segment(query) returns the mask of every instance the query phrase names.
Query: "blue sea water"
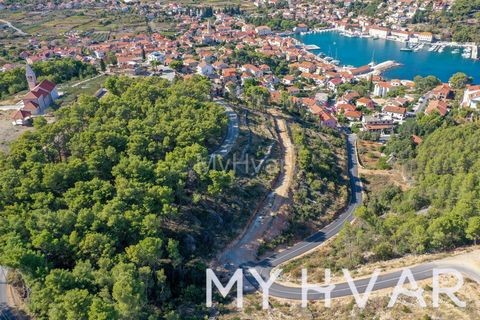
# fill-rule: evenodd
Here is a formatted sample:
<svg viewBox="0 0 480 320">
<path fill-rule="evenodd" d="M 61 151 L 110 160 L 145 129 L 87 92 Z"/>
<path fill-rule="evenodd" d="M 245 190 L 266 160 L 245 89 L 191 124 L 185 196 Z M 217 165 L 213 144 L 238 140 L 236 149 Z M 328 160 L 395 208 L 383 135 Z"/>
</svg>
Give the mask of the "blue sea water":
<svg viewBox="0 0 480 320">
<path fill-rule="evenodd" d="M 378 63 L 389 60 L 394 60 L 402 64 L 402 66 L 389 70 L 384 73 L 384 77 L 391 79 L 408 79 L 412 80 L 416 75 L 424 76 L 431 75 L 438 77 L 442 81 L 447 82 L 451 75 L 457 72 L 462 72 L 474 78 L 474 82 L 480 82 L 480 61 L 476 60 L 463 58 L 461 54 L 463 48 L 459 54 L 453 54 L 451 48 L 445 48 L 444 52 L 429 52 L 427 44 L 422 50 L 415 52 L 405 52 L 399 50 L 406 45 L 399 42 L 389 40 L 368 38 L 350 37 L 342 36 L 339 32 L 331 31 L 333 32 L 314 33 L 294 36 L 303 43 L 310 45 L 316 45 L 320 47 L 320 51 L 313 51 L 315 54 L 321 52 L 340 61 L 344 65 L 360 66 L 365 65 L 371 62 L 373 57 L 374 61 Z"/>
</svg>

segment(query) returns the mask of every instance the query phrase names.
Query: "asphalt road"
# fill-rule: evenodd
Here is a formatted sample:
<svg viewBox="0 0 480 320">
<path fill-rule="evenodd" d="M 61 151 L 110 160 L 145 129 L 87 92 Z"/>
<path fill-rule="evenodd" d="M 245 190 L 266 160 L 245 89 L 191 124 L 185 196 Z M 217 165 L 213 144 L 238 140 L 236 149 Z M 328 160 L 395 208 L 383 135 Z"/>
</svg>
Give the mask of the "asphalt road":
<svg viewBox="0 0 480 320">
<path fill-rule="evenodd" d="M 6 273 L 5 269 L 1 267 L 0 268 L 0 320 L 5 320 L 16 319 L 16 318 L 7 304 L 8 300 L 7 290 L 8 290 L 7 284 Z"/>
<path fill-rule="evenodd" d="M 255 268 L 263 279 L 268 279 L 271 270 L 275 267 L 283 263 L 301 255 L 321 245 L 327 240 L 336 235 L 341 229 L 345 223 L 350 223 L 354 218 L 353 214 L 355 210 L 362 202 L 362 191 L 361 182 L 358 175 L 358 166 L 355 149 L 355 135 L 348 135 L 347 143 L 348 155 L 348 164 L 350 180 L 351 198 L 348 207 L 332 222 L 321 230 L 302 241 L 287 249 L 279 253 L 273 255 L 259 262 L 248 262 L 241 265 L 245 272 L 246 278 L 254 287 L 259 288 L 258 284 L 252 276 L 247 271 L 248 268 Z M 270 289 L 270 295 L 285 298 L 294 299 L 301 298 L 301 289 L 294 287 L 290 288 L 274 283 Z"/>
<path fill-rule="evenodd" d="M 239 123 L 238 116 L 230 106 L 226 104 L 223 100 L 217 100 L 216 102 L 223 106 L 227 115 L 228 119 L 228 129 L 227 134 L 224 140 L 221 145 L 216 151 L 211 154 L 212 159 L 213 158 L 220 155 L 223 159 L 229 153 L 235 144 L 237 138 L 239 134 Z"/>
<path fill-rule="evenodd" d="M 316 233 L 291 247 L 281 252 L 259 262 L 250 262 L 240 265 L 244 270 L 245 277 L 254 289 L 259 289 L 259 285 L 252 275 L 247 270 L 254 267 L 266 282 L 269 278 L 272 269 L 321 245 L 327 240 L 331 238 L 337 234 L 345 223 L 350 223 L 354 218 L 353 214 L 355 210 L 362 202 L 362 189 L 361 182 L 358 175 L 358 166 L 355 149 L 355 135 L 348 135 L 348 160 L 351 192 L 352 196 L 349 204 L 345 211 L 334 221 Z M 471 269 L 466 266 L 440 261 L 427 263 L 411 267 L 410 270 L 413 276 L 416 281 L 427 279 L 432 277 L 434 268 L 453 268 L 475 280 L 480 283 L 480 276 L 476 271 Z M 302 289 L 299 287 L 287 286 L 275 283 L 269 288 L 269 295 L 276 297 L 294 300 L 302 300 Z M 397 285 L 403 270 L 398 270 L 379 275 L 373 287 L 372 291 L 394 287 Z M 331 298 L 339 297 L 350 296 L 353 294 L 348 283 L 337 283 L 331 292 Z M 354 280 L 355 287 L 360 294 L 364 293 L 370 281 L 370 277 Z M 307 292 L 307 300 L 323 300 L 325 294 L 310 290 Z M 322 286 L 323 284 L 308 283 L 315 285 Z M 245 286 L 251 290 L 251 286 Z"/>
</svg>

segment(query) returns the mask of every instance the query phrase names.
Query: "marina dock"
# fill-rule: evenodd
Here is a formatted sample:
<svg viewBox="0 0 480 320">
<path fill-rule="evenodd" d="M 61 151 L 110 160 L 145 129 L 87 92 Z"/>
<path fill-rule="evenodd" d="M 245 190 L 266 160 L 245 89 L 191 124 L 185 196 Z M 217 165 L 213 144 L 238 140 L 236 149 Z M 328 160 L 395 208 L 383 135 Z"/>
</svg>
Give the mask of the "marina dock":
<svg viewBox="0 0 480 320">
<path fill-rule="evenodd" d="M 309 51 L 316 50 L 320 50 L 320 47 L 316 45 L 306 45 L 305 44 L 304 49 Z"/>
<path fill-rule="evenodd" d="M 389 60 L 375 65 L 371 68 L 374 70 L 374 73 L 381 73 L 389 69 L 396 67 L 401 66 L 401 64 L 393 60 Z"/>
</svg>

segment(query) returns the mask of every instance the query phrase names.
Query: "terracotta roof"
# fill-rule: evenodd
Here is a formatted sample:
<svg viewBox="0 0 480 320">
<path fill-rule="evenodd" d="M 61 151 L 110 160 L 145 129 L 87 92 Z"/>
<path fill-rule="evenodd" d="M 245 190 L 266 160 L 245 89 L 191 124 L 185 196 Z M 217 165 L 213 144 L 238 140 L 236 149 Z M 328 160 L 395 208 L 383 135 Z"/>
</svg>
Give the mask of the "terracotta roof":
<svg viewBox="0 0 480 320">
<path fill-rule="evenodd" d="M 422 138 L 418 136 L 413 134 L 411 137 L 413 143 L 417 145 L 420 145 L 418 144 L 422 143 L 423 139 Z"/>
<path fill-rule="evenodd" d="M 367 124 L 364 126 L 368 129 L 366 130 L 376 130 L 385 129 L 389 129 L 393 127 L 393 124 Z"/>
<path fill-rule="evenodd" d="M 31 112 L 24 110 L 18 110 L 14 112 L 13 112 L 11 116 L 12 119 L 15 120 L 23 120 L 29 117 L 31 117 Z"/>
<path fill-rule="evenodd" d="M 341 103 L 336 106 L 337 110 L 351 111 L 355 111 L 356 109 L 356 107 L 350 104 L 346 103 Z"/>
<path fill-rule="evenodd" d="M 362 104 L 369 104 L 374 102 L 369 98 L 365 97 L 362 97 L 356 100 L 357 104 L 359 103 Z"/>
<path fill-rule="evenodd" d="M 37 99 L 43 95 L 43 93 L 38 91 L 31 91 L 27 93 L 24 97 L 26 99 L 33 99 L 33 100 Z"/>
<path fill-rule="evenodd" d="M 429 102 L 428 106 L 425 111 L 426 114 L 430 114 L 436 111 L 442 116 L 445 116 L 448 112 L 448 104 L 444 101 L 437 100 L 433 100 Z"/>
<path fill-rule="evenodd" d="M 407 111 L 407 109 L 406 108 L 390 105 L 389 105 L 383 108 L 384 113 L 385 112 L 388 112 L 393 113 L 402 114 L 404 115 Z"/>
<path fill-rule="evenodd" d="M 351 111 L 349 110 L 344 113 L 345 117 L 350 118 L 356 118 L 358 119 L 362 117 L 362 112 L 358 111 Z"/>
<path fill-rule="evenodd" d="M 50 81 L 45 79 L 40 84 L 36 86 L 34 90 L 37 88 L 39 88 L 46 91 L 50 93 L 50 92 L 54 90 L 56 86 L 56 84 Z"/>
<path fill-rule="evenodd" d="M 39 107 L 40 106 L 36 103 L 32 101 L 24 101 L 24 107 L 22 109 L 26 111 L 33 112 L 37 111 Z"/>
<path fill-rule="evenodd" d="M 315 105 L 309 105 L 309 109 L 312 114 L 319 115 L 323 112 L 323 109 L 320 107 L 314 104 Z"/>
<path fill-rule="evenodd" d="M 327 121 L 332 120 L 336 121 L 335 117 L 329 113 L 323 110 L 322 110 L 319 115 L 319 116 L 322 122 L 323 121 Z"/>
</svg>

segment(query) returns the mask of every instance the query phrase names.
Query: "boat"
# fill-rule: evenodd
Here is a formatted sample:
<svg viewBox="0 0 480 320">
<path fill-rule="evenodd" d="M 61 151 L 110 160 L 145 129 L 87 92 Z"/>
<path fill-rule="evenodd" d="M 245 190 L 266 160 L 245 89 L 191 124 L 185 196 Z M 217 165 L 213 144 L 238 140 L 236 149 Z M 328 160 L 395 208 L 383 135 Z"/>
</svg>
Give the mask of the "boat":
<svg viewBox="0 0 480 320">
<path fill-rule="evenodd" d="M 373 36 L 372 40 L 373 38 L 373 40 L 377 40 L 380 38 L 377 36 Z"/>
<path fill-rule="evenodd" d="M 412 48 L 408 47 L 403 47 L 399 50 L 405 52 L 411 52 L 414 50 Z"/>
<path fill-rule="evenodd" d="M 341 62 L 338 60 L 332 60 L 331 63 L 335 65 L 337 65 Z"/>
<path fill-rule="evenodd" d="M 451 53 L 453 54 L 457 54 L 461 52 L 460 51 L 459 49 L 455 49 L 454 50 L 453 49 Z"/>
</svg>

